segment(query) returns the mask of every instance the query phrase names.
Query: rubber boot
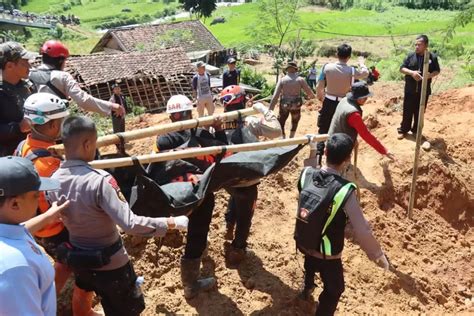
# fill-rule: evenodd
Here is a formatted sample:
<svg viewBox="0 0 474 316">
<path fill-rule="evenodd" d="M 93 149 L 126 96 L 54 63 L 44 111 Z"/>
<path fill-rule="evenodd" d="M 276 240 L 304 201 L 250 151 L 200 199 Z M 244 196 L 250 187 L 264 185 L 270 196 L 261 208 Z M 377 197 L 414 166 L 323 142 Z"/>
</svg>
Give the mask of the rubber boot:
<svg viewBox="0 0 474 316">
<path fill-rule="evenodd" d="M 184 295 L 186 299 L 190 299 L 194 297 L 198 294 L 203 291 L 208 291 L 214 288 L 216 284 L 216 281 L 214 277 L 204 278 L 199 279 L 200 273 L 200 269 L 201 259 L 189 259 L 181 258 L 181 279 L 183 284 L 184 290 Z"/>
</svg>

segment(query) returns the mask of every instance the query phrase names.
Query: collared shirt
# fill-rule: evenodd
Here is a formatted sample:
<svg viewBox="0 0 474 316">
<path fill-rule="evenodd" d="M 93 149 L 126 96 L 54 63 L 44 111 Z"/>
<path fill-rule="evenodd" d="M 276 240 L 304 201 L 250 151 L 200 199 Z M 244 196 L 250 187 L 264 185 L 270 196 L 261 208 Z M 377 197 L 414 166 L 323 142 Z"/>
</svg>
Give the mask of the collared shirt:
<svg viewBox="0 0 474 316">
<path fill-rule="evenodd" d="M 325 64 L 322 69 L 320 74 L 319 81 L 325 80 L 326 88 L 326 94 L 340 98 L 345 97 L 348 92 L 350 92 L 352 84 L 356 79 L 362 79 L 368 77 L 369 73 L 367 67 L 363 66 L 360 71 L 351 66 L 349 66 L 345 63 L 338 61 L 340 62 Z"/>
<path fill-rule="evenodd" d="M 296 73 L 289 73 L 282 78 L 281 78 L 276 87 L 270 105 L 271 110 L 275 106 L 281 94 L 282 99 L 300 98 L 302 89 L 307 95 L 310 99 L 315 97 L 313 92 L 305 80 Z"/>
<path fill-rule="evenodd" d="M 52 156 L 46 157 L 39 157 L 33 161 L 36 170 L 41 177 L 51 177 L 54 172 L 59 168 L 61 161 L 58 157 Z M 46 149 L 56 144 L 52 142 L 44 141 L 33 138 L 31 134 L 29 134 L 23 145 L 20 149 L 19 156 L 24 157 L 31 153 L 33 151 L 39 149 Z M 64 226 L 62 222 L 58 222 L 51 224 L 36 232 L 35 235 L 39 237 L 48 237 L 55 236 L 63 230 Z M 39 208 L 42 213 L 46 212 L 50 208 L 50 204 L 44 192 L 40 192 L 39 203 Z"/>
<path fill-rule="evenodd" d="M 24 140 L 27 134 L 20 131 L 20 124 L 24 117 L 23 108 L 24 102 L 29 95 L 33 94 L 33 90 L 28 82 L 21 80 L 18 84 L 14 85 L 0 79 L 0 156 L 12 155 L 16 147 L 20 141 Z"/>
<path fill-rule="evenodd" d="M 238 69 L 231 70 L 227 69 L 228 70 L 225 70 L 222 77 L 223 81 L 222 89 L 223 88 L 224 88 L 231 85 L 238 85 L 240 81 L 240 70 Z"/>
<path fill-rule="evenodd" d="M 419 71 L 422 76 L 423 70 L 423 63 L 424 55 L 418 55 L 412 51 L 405 59 L 400 67 L 400 68 L 406 68 L 410 70 Z M 422 80 L 418 81 L 418 82 L 409 75 L 405 75 L 405 93 L 412 94 L 421 94 L 421 88 Z M 430 52 L 429 55 L 429 66 L 428 73 L 436 72 L 440 72 L 440 68 L 437 57 L 436 55 Z M 431 83 L 432 79 L 428 79 L 427 94 L 430 95 L 431 93 Z"/>
<path fill-rule="evenodd" d="M 352 192 L 343 207 L 345 213 L 348 219 L 348 222 L 346 226 L 346 236 L 352 237 L 366 253 L 370 260 L 374 260 L 381 256 L 383 253 L 381 248 L 378 242 L 373 235 L 371 227 L 365 218 L 356 197 L 355 192 Z M 321 170 L 340 176 L 340 173 L 336 170 L 326 166 L 323 166 Z M 309 251 L 309 254 L 320 259 L 324 259 L 323 255 L 316 251 Z M 326 259 L 335 259 L 341 257 L 342 253 L 331 256 L 326 256 Z"/>
<path fill-rule="evenodd" d="M 25 315 L 30 316 L 45 315 L 56 316 L 56 293 L 54 281 L 54 270 L 46 255 L 41 250 L 32 237 L 23 225 L 14 225 L 0 224 L 0 315 Z"/>
<path fill-rule="evenodd" d="M 43 64 L 38 67 L 38 70 L 47 70 L 51 71 L 50 82 L 60 91 L 66 96 L 71 98 L 77 105 L 87 111 L 95 112 L 107 116 L 111 114 L 112 103 L 108 101 L 102 100 L 94 97 L 81 89 L 78 82 L 67 72 L 59 70 L 54 70 L 52 66 Z M 45 85 L 38 86 L 38 92 L 45 92 L 57 94 Z"/>
<path fill-rule="evenodd" d="M 70 200 L 70 205 L 64 212 L 63 221 L 69 232 L 70 242 L 76 247 L 88 250 L 101 249 L 112 246 L 120 237 L 116 224 L 127 233 L 145 236 L 154 236 L 161 237 L 165 235 L 167 230 L 166 218 L 151 218 L 136 215 L 132 212 L 115 179 L 106 171 L 94 169 L 85 162 L 80 160 L 67 160 L 61 166 L 51 177 L 60 180 L 61 186 L 59 191 L 49 193 L 50 200 L 63 202 L 65 200 Z M 113 255 L 110 263 L 98 270 L 112 270 L 124 266 L 128 261 L 128 255 L 124 247 Z"/>
</svg>

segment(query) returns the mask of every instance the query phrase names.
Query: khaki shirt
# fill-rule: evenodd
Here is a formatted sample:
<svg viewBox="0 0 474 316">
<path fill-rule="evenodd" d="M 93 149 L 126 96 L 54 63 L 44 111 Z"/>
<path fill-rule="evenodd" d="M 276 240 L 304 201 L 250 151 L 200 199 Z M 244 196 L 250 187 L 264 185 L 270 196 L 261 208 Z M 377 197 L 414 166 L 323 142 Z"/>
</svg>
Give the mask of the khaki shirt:
<svg viewBox="0 0 474 316">
<path fill-rule="evenodd" d="M 315 97 L 313 92 L 309 86 L 306 82 L 304 78 L 300 77 L 297 73 L 289 73 L 280 80 L 277 85 L 273 96 L 270 105 L 270 109 L 273 109 L 277 102 L 280 95 L 284 98 L 301 98 L 301 89 L 307 94 L 310 99 Z"/>
<path fill-rule="evenodd" d="M 81 89 L 78 82 L 68 72 L 57 70 L 53 70 L 51 73 L 51 83 L 66 96 L 70 97 L 77 105 L 86 111 L 95 112 L 108 117 L 111 113 L 112 103 L 108 101 L 102 100 L 94 97 Z M 43 85 L 38 88 L 38 92 L 46 92 L 54 94 L 56 93 L 47 86 Z M 50 66 L 43 64 L 37 68 L 40 69 L 53 69 Z"/>
<path fill-rule="evenodd" d="M 120 190 L 116 181 L 108 172 L 94 169 L 85 162 L 78 160 L 69 160 L 64 162 L 58 170 L 51 177 L 59 180 L 61 184 L 61 189 L 48 195 L 52 202 L 70 200 L 70 205 L 64 212 L 63 221 L 69 232 L 70 242 L 76 247 L 83 249 L 100 249 L 110 246 L 120 238 L 116 224 L 127 233 L 145 236 L 156 236 L 161 237 L 165 235 L 167 230 L 166 218 L 151 218 L 135 215 L 132 211 Z M 111 257 L 111 263 L 97 270 L 112 270 L 121 267 L 128 262 L 128 255 L 124 247 Z"/>
<path fill-rule="evenodd" d="M 361 79 L 368 77 L 369 72 L 366 66 L 362 66 L 360 71 L 351 66 L 348 66 L 346 63 L 338 62 L 336 63 L 329 63 L 323 66 L 319 80 L 320 81 L 325 81 L 320 84 L 326 84 L 326 94 L 329 95 L 341 98 L 346 96 L 347 93 L 351 91 L 351 87 L 354 80 Z"/>
</svg>

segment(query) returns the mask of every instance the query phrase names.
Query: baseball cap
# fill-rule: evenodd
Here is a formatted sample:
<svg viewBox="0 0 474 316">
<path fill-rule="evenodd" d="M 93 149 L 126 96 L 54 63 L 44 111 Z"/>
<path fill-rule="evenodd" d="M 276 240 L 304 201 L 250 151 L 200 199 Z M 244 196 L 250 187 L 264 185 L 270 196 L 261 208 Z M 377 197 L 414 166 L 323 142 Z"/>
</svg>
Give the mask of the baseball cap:
<svg viewBox="0 0 474 316">
<path fill-rule="evenodd" d="M 368 85 L 367 83 L 363 81 L 359 81 L 354 83 L 351 88 L 351 92 L 347 93 L 347 97 L 354 100 L 361 99 L 369 97 L 373 95 L 369 90 Z"/>
<path fill-rule="evenodd" d="M 232 64 L 236 63 L 236 59 L 232 57 L 231 57 L 227 60 L 227 64 Z"/>
<path fill-rule="evenodd" d="M 196 64 L 196 67 L 199 68 L 207 65 L 202 61 L 198 61 Z"/>
<path fill-rule="evenodd" d="M 12 62 L 16 61 L 20 59 L 25 59 L 29 60 L 37 58 L 37 54 L 28 51 L 24 48 L 17 42 L 10 41 L 0 44 L 0 65 L 3 66 L 6 62 L 10 61 Z"/>
<path fill-rule="evenodd" d="M 17 196 L 30 191 L 52 191 L 59 190 L 60 184 L 58 180 L 40 177 L 34 167 L 31 161 L 25 158 L 12 156 L 0 158 L 0 196 L 3 197 Z"/>
</svg>

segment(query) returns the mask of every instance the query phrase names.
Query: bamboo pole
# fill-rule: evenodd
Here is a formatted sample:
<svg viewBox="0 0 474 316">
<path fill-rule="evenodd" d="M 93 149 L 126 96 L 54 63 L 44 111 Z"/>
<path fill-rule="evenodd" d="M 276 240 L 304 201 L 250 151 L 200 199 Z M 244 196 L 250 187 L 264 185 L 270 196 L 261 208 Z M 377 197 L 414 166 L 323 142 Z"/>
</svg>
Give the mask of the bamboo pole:
<svg viewBox="0 0 474 316">
<path fill-rule="evenodd" d="M 426 99 L 426 95 L 428 83 L 429 57 L 429 51 L 425 49 L 423 64 L 422 82 L 420 104 L 417 133 L 416 138 L 415 156 L 414 163 L 410 193 L 408 211 L 408 218 L 412 220 L 413 212 L 413 208 L 415 203 L 416 183 L 418 168 L 420 147 L 422 138 L 422 133 L 424 122 L 424 115 Z"/>
<path fill-rule="evenodd" d="M 354 181 L 356 185 L 357 189 L 357 199 L 360 201 L 361 196 L 358 178 L 357 168 L 358 160 L 358 153 L 359 143 L 356 139 L 356 142 L 354 148 Z"/>
<path fill-rule="evenodd" d="M 213 125 L 215 117 L 220 116 L 224 122 L 234 120 L 239 118 L 239 115 L 246 116 L 257 114 L 258 112 L 252 108 L 242 110 L 233 111 L 213 116 L 208 116 L 200 118 L 187 120 L 173 123 L 163 124 L 142 129 L 129 131 L 121 133 L 120 134 L 125 142 L 164 134 L 175 131 L 179 131 L 204 126 Z M 97 143 L 97 148 L 120 143 L 122 139 L 116 134 L 103 136 L 98 138 Z M 64 144 L 60 144 L 49 147 L 49 149 L 55 151 L 60 154 L 64 153 Z"/>
<path fill-rule="evenodd" d="M 201 148 L 196 148 L 184 150 L 161 153 L 142 155 L 136 157 L 141 164 L 144 164 L 163 161 L 188 158 L 206 155 L 215 155 L 224 152 L 232 152 L 232 153 L 248 151 L 260 150 L 277 147 L 281 147 L 294 145 L 305 144 L 312 142 L 324 141 L 328 138 L 329 134 L 322 134 L 320 135 L 310 135 L 296 138 L 288 139 L 274 140 L 262 142 L 223 146 L 217 146 Z M 122 167 L 132 166 L 134 163 L 132 157 L 124 157 L 126 158 L 121 158 L 102 160 L 96 160 L 89 163 L 93 168 L 102 169 Z"/>
</svg>

